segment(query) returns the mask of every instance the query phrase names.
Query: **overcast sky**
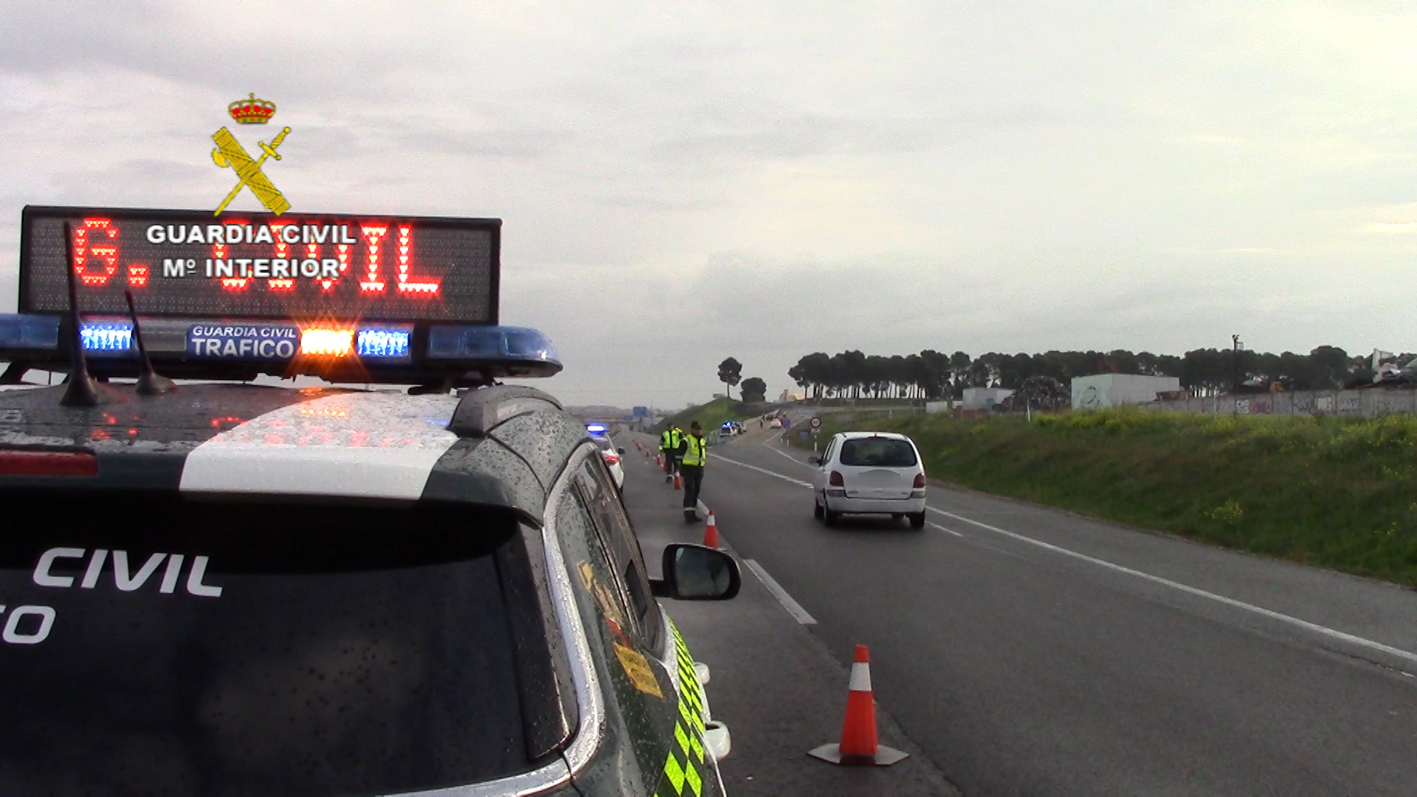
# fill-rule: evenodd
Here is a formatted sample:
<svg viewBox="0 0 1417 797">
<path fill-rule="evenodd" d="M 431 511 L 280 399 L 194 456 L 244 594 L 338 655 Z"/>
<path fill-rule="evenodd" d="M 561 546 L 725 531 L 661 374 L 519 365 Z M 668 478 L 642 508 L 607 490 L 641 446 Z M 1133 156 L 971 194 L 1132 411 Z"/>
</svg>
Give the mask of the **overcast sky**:
<svg viewBox="0 0 1417 797">
<path fill-rule="evenodd" d="M 1417 157 L 1417 14 L 1409 3 L 1201 2 L 649 2 L 85 2 L 0 0 L 0 311 L 14 311 L 19 212 L 26 203 L 211 209 L 230 188 L 231 173 L 212 164 L 210 133 L 227 124 L 226 104 L 252 92 L 279 105 L 274 124 L 291 126 L 281 161 L 264 167 L 296 210 L 503 218 L 502 322 L 542 328 L 558 345 L 566 370 L 542 385 L 568 402 L 679 406 L 722 390 L 716 364 L 733 355 L 776 396 L 800 355 L 856 348 L 870 354 L 1122 348 L 1167 353 L 1227 345 L 1235 332 L 1254 350 L 1301 351 L 1332 343 L 1353 352 L 1417 350 Z M 247 192 L 232 207 L 259 208 Z"/>
</svg>

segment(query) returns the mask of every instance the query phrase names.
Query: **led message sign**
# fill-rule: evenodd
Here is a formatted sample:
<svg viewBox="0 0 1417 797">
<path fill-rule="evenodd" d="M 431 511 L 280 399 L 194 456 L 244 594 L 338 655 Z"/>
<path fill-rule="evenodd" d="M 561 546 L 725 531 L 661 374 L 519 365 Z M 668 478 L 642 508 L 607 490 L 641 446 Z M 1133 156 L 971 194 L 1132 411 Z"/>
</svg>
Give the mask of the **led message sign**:
<svg viewBox="0 0 1417 797">
<path fill-rule="evenodd" d="M 386 321 L 420 321 L 497 324 L 500 220 L 324 214 L 228 214 L 217 221 L 209 211 L 26 207 L 22 215 L 19 311 L 25 313 L 67 312 L 65 224 L 70 226 L 80 310 L 85 313 L 126 314 L 125 290 L 131 290 L 141 314 L 160 317 L 230 317 L 300 320 L 344 319 Z"/>
</svg>

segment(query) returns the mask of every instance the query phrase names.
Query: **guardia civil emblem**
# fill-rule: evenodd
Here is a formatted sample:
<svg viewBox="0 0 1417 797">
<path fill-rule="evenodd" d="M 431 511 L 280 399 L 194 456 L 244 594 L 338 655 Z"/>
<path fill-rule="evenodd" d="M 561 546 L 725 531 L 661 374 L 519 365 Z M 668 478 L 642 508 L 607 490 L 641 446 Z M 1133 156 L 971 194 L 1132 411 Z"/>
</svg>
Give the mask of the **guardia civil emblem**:
<svg viewBox="0 0 1417 797">
<path fill-rule="evenodd" d="M 243 187 L 249 188 L 261 204 L 277 216 L 290 209 L 290 204 L 262 171 L 261 167 L 268 157 L 282 160 L 276 150 L 290 131 L 289 127 L 283 128 L 268 145 L 264 140 L 257 143 L 262 153 L 259 158 L 253 159 L 225 126 L 211 136 L 218 146 L 212 152 L 213 161 L 222 168 L 231 167 L 239 177 L 239 181 L 217 208 L 214 215 L 218 216 L 240 192 Z M 249 98 L 228 104 L 229 115 L 240 125 L 267 124 L 276 111 L 276 105 L 270 101 L 257 99 L 252 92 Z"/>
</svg>

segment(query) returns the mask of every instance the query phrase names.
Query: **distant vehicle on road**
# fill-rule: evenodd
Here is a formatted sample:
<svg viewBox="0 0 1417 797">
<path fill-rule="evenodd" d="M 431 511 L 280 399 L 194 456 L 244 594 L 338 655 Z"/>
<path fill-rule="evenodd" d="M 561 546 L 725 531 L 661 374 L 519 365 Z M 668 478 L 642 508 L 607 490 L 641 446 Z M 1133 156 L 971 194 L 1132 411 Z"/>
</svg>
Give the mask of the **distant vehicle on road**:
<svg viewBox="0 0 1417 797">
<path fill-rule="evenodd" d="M 842 514 L 889 514 L 895 519 L 908 518 L 912 529 L 924 528 L 926 497 L 925 475 L 918 449 L 910 438 L 900 434 L 880 432 L 843 432 L 833 436 L 821 456 L 809 460 L 818 467 L 813 477 L 814 516 L 835 527 Z"/>
<path fill-rule="evenodd" d="M 623 490 L 625 474 L 622 462 L 625 452 L 623 448 L 616 448 L 612 440 L 606 436 L 592 433 L 591 439 L 599 448 L 602 458 L 613 477 L 616 488 Z"/>
</svg>

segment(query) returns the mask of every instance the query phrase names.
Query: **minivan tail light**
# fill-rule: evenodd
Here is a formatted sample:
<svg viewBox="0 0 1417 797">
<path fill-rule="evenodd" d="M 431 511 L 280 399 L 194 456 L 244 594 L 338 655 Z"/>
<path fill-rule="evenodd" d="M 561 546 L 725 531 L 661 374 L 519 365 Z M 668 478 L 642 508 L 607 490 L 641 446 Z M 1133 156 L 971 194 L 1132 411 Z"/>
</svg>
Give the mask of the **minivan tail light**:
<svg viewBox="0 0 1417 797">
<path fill-rule="evenodd" d="M 920 489 L 926 487 L 926 479 L 923 473 L 917 473 L 914 479 L 913 486 L 914 489 Z"/>
<path fill-rule="evenodd" d="M 842 474 L 837 471 L 832 471 L 830 475 L 829 486 L 844 486 L 844 480 Z"/>
<path fill-rule="evenodd" d="M 98 472 L 98 464 L 95 455 L 89 452 L 11 450 L 0 452 L 0 476 L 95 476 Z"/>
</svg>

